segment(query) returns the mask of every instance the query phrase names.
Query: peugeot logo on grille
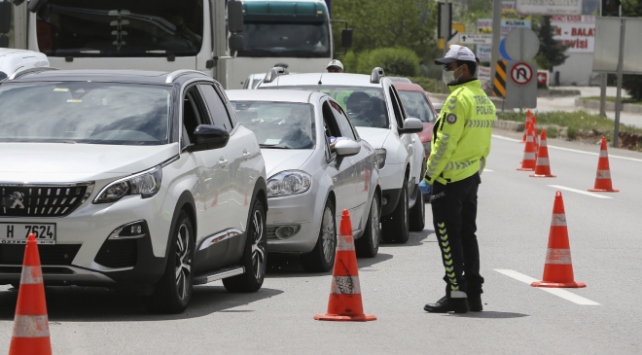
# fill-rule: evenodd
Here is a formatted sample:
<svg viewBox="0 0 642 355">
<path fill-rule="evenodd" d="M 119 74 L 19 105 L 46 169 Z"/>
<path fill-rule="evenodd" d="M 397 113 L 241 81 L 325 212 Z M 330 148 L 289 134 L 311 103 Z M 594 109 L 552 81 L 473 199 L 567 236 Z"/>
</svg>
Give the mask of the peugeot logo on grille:
<svg viewBox="0 0 642 355">
<path fill-rule="evenodd" d="M 23 209 L 25 208 L 24 203 L 24 197 L 26 195 L 22 192 L 18 191 L 14 191 L 8 195 L 6 195 L 2 198 L 3 206 L 7 207 L 11 209 Z"/>
</svg>

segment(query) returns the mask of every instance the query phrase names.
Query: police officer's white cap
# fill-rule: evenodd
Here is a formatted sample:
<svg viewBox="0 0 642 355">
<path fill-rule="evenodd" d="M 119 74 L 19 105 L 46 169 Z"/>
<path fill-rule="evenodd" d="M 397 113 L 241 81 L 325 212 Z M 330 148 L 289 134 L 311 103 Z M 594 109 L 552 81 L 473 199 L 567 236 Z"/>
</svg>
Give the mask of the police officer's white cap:
<svg viewBox="0 0 642 355">
<path fill-rule="evenodd" d="M 476 62 L 477 60 L 475 55 L 468 47 L 457 45 L 451 45 L 445 57 L 434 60 L 435 64 L 447 64 L 456 61 L 463 61 Z"/>
<path fill-rule="evenodd" d="M 342 71 L 344 68 L 344 67 L 341 61 L 337 60 L 338 59 L 334 59 L 330 61 L 326 67 L 326 69 L 333 67 L 336 67 L 341 69 Z"/>
</svg>

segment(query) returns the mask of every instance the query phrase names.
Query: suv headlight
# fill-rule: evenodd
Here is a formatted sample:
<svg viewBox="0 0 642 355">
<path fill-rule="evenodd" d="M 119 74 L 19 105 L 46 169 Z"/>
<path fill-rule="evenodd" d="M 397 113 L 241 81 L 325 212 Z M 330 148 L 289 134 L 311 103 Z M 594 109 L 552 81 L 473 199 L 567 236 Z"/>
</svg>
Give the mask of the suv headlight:
<svg viewBox="0 0 642 355">
<path fill-rule="evenodd" d="M 154 196 L 160 189 L 162 177 L 162 170 L 161 166 L 157 166 L 148 170 L 113 182 L 103 188 L 94 200 L 93 203 L 108 203 L 117 201 L 123 197 L 129 195 L 141 195 L 141 197 L 146 198 Z"/>
<path fill-rule="evenodd" d="M 377 163 L 379 169 L 381 169 L 385 166 L 386 154 L 386 150 L 384 149 L 377 149 L 375 150 Z"/>
<path fill-rule="evenodd" d="M 310 175 L 302 171 L 283 171 L 269 178 L 267 182 L 268 197 L 275 197 L 299 194 L 306 192 L 310 188 L 312 179 Z"/>
</svg>

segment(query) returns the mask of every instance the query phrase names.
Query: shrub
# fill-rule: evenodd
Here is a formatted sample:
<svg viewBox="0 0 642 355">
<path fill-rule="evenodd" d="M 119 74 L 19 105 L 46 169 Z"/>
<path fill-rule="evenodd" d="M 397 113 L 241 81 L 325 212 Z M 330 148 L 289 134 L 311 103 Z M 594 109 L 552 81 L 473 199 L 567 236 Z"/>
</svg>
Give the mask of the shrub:
<svg viewBox="0 0 642 355">
<path fill-rule="evenodd" d="M 570 140 L 574 140 L 577 138 L 578 132 L 578 128 L 574 126 L 569 126 L 567 129 L 567 138 Z"/>
<path fill-rule="evenodd" d="M 546 130 L 547 138 L 557 138 L 559 135 L 559 131 L 557 127 L 547 127 Z"/>
<path fill-rule="evenodd" d="M 358 62 L 358 58 L 357 54 L 353 51 L 349 51 L 349 52 L 339 58 L 344 66 L 344 71 L 347 72 L 352 73 L 356 73 L 357 71 Z"/>
<path fill-rule="evenodd" d="M 375 67 L 380 67 L 384 69 L 387 76 L 399 76 L 412 77 L 417 75 L 419 71 L 419 58 L 415 52 L 407 48 L 401 47 L 392 47 L 390 48 L 382 48 L 364 52 L 359 55 L 357 67 L 357 73 L 370 74 Z"/>
</svg>

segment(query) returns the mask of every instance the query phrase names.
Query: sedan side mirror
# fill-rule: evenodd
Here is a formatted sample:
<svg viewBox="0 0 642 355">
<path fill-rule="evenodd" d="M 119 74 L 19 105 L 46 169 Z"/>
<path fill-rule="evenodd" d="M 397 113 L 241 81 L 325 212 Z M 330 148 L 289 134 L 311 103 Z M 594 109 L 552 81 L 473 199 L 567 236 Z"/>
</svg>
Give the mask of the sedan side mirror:
<svg viewBox="0 0 642 355">
<path fill-rule="evenodd" d="M 399 133 L 401 134 L 414 133 L 418 133 L 422 131 L 423 129 L 423 123 L 417 118 L 406 118 L 403 127 L 398 129 Z"/>
<path fill-rule="evenodd" d="M 357 142 L 353 140 L 349 139 L 342 139 L 335 142 L 334 150 L 338 156 L 342 157 L 355 155 L 359 153 L 361 149 L 361 145 Z"/>
<path fill-rule="evenodd" d="M 229 140 L 229 132 L 226 130 L 216 126 L 212 125 L 198 125 L 194 131 L 194 137 L 195 143 L 190 150 L 193 151 L 207 150 L 214 149 L 218 149 L 226 146 Z"/>
</svg>

